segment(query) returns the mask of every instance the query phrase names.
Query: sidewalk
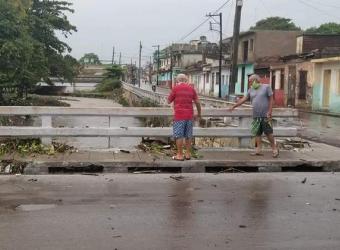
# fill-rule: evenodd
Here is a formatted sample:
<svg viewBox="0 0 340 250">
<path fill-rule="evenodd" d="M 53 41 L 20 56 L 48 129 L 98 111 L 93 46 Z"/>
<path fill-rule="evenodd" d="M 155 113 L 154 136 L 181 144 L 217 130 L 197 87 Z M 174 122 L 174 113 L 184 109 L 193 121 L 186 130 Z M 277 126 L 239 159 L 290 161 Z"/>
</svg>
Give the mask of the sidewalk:
<svg viewBox="0 0 340 250">
<path fill-rule="evenodd" d="M 24 171 L 25 174 L 38 174 L 84 172 L 125 173 L 151 171 L 151 173 L 166 172 L 174 172 L 193 173 L 210 172 L 257 171 L 264 172 L 297 171 L 301 170 L 308 171 L 340 171 L 340 148 L 333 147 L 323 144 L 313 143 L 311 149 L 305 149 L 293 151 L 282 151 L 279 159 L 272 159 L 270 151 L 265 152 L 265 156 L 261 157 L 256 157 L 250 156 L 250 150 L 205 150 L 199 151 L 200 159 L 182 162 L 174 161 L 168 156 L 160 154 L 152 154 L 141 151 L 127 153 L 119 152 L 95 152 L 97 151 L 61 154 L 52 156 L 39 156 L 22 158 L 18 155 L 8 155 L 3 158 L 3 161 L 10 161 L 13 159 L 18 162 L 23 162 L 27 165 Z"/>
</svg>

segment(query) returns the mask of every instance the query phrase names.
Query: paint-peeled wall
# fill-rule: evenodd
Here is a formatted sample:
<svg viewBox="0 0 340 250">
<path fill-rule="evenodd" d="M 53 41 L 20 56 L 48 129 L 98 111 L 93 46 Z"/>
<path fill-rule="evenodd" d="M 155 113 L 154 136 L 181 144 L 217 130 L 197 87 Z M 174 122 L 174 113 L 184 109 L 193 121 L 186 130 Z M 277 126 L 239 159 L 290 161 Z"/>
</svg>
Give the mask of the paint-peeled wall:
<svg viewBox="0 0 340 250">
<path fill-rule="evenodd" d="M 334 113 L 340 113 L 340 61 L 333 61 L 335 62 L 321 63 L 315 63 L 315 74 L 313 88 L 313 101 L 312 106 L 313 110 L 321 110 L 328 111 Z M 325 81 L 325 71 L 331 72 L 329 90 L 326 86 Z"/>
<path fill-rule="evenodd" d="M 238 95 L 244 95 L 247 93 L 248 89 L 248 75 L 250 75 L 254 74 L 254 68 L 253 64 L 241 64 L 243 65 L 238 65 L 238 76 L 237 81 L 235 87 L 235 94 Z M 243 66 L 245 68 L 244 81 L 244 91 L 242 91 L 241 81 L 242 79 L 242 71 Z"/>
</svg>

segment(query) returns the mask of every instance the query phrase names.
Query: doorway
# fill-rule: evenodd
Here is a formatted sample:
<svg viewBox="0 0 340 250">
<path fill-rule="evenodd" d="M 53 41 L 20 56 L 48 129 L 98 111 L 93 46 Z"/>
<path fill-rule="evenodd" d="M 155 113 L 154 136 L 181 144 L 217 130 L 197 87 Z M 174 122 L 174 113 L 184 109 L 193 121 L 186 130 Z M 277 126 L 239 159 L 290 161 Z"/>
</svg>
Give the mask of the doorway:
<svg viewBox="0 0 340 250">
<path fill-rule="evenodd" d="M 330 98 L 330 94 L 331 76 L 331 70 L 324 70 L 323 83 L 323 108 L 327 109 L 329 108 Z"/>
<path fill-rule="evenodd" d="M 302 71 L 298 72 L 300 73 L 299 90 L 299 99 L 302 100 L 306 100 L 307 94 L 307 71 Z"/>
</svg>

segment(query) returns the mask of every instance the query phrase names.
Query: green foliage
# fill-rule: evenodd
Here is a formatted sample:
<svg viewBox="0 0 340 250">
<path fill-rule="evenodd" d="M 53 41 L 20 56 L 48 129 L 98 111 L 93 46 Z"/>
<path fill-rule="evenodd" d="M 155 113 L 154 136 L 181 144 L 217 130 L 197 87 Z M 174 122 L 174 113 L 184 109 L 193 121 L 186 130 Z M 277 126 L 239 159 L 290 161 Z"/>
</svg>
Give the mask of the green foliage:
<svg viewBox="0 0 340 250">
<path fill-rule="evenodd" d="M 40 140 L 41 139 L 17 139 L 15 140 L 7 140 L 0 143 L 0 156 L 11 153 L 17 153 L 23 156 L 35 154 L 46 155 L 53 155 L 57 153 L 64 153 L 68 151 L 74 151 L 74 148 L 66 145 L 54 142 L 49 146 L 43 145 Z"/>
<path fill-rule="evenodd" d="M 65 12 L 74 12 L 70 7 L 73 4 L 63 1 L 19 0 L 12 1 L 4 0 L 0 0 L 0 86 L 9 84 L 19 86 L 18 96 L 22 97 L 25 89 L 29 89 L 42 79 L 49 83 L 50 76 L 71 80 L 77 75 L 79 68 L 77 60 L 68 55 L 63 55 L 72 49 L 57 37 L 56 32 L 63 34 L 65 38 L 77 29 L 69 23 Z"/>
<path fill-rule="evenodd" d="M 103 80 L 102 83 L 98 84 L 95 91 L 98 92 L 112 92 L 113 90 L 121 88 L 122 85 L 120 80 L 109 78 L 107 78 Z"/>
<path fill-rule="evenodd" d="M 109 78 L 114 79 L 120 79 L 124 72 L 124 71 L 120 65 L 113 65 L 107 68 L 106 69 L 105 77 L 111 79 Z"/>
<path fill-rule="evenodd" d="M 93 53 L 88 53 L 86 54 L 79 60 L 80 64 L 85 65 L 101 65 L 101 63 L 99 59 L 98 55 L 97 55 Z"/>
<path fill-rule="evenodd" d="M 277 30 L 294 31 L 298 31 L 302 29 L 298 27 L 292 22 L 292 20 L 288 18 L 278 17 L 268 17 L 268 18 L 258 21 L 255 26 L 251 27 L 250 30 Z"/>
<path fill-rule="evenodd" d="M 57 99 L 58 98 L 44 96 L 44 97 L 34 95 L 30 95 L 26 98 L 17 98 L 7 97 L 2 100 L 2 102 L 0 102 L 0 106 L 42 106 L 69 107 L 70 105 Z"/>
<path fill-rule="evenodd" d="M 310 28 L 305 31 L 306 34 L 335 34 L 340 35 L 340 24 L 332 22 L 328 23 L 326 23 L 321 25 L 318 27 L 312 27 Z"/>
</svg>

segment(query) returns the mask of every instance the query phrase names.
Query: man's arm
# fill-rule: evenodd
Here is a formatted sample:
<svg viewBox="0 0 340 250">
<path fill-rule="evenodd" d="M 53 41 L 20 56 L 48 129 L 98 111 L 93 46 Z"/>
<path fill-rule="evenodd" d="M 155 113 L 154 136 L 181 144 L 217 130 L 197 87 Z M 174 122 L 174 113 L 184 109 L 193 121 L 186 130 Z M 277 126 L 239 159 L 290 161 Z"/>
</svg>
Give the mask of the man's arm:
<svg viewBox="0 0 340 250">
<path fill-rule="evenodd" d="M 201 104 L 199 100 L 197 99 L 194 101 L 196 106 L 197 111 L 197 115 L 199 119 L 200 118 L 202 117 L 201 108 Z"/>
<path fill-rule="evenodd" d="M 248 95 L 246 96 L 245 96 L 230 108 L 229 111 L 232 111 L 236 108 L 240 106 L 245 103 L 248 99 Z"/>
<path fill-rule="evenodd" d="M 272 94 L 269 98 L 269 110 L 268 108 L 267 118 L 272 118 L 273 103 L 274 101 L 273 96 Z"/>
<path fill-rule="evenodd" d="M 173 89 L 170 94 L 168 98 L 168 104 L 170 104 L 174 101 L 175 97 L 175 90 Z"/>
</svg>

